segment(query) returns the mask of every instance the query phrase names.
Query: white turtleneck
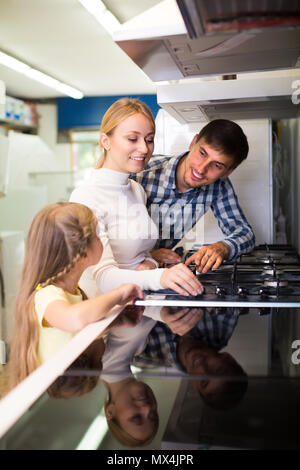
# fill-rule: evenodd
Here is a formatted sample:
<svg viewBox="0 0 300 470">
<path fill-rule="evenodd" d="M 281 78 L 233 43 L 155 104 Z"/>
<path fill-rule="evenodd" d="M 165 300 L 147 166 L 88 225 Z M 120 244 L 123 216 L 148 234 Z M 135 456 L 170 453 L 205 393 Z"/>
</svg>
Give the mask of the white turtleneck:
<svg viewBox="0 0 300 470">
<path fill-rule="evenodd" d="M 109 169 L 102 168 L 92 171 L 90 180 L 77 188 L 71 194 L 70 201 L 84 204 L 93 210 L 99 222 L 99 233 L 103 246 L 103 254 L 98 264 L 87 269 L 81 278 L 80 285 L 90 298 L 106 292 L 126 282 L 135 283 L 143 289 L 149 289 L 154 290 L 161 289 L 160 279 L 163 269 L 157 269 L 142 271 L 134 271 L 145 259 L 149 258 L 149 251 L 153 248 L 158 237 L 157 228 L 149 216 L 145 205 L 146 195 L 141 185 L 134 181 L 129 179 L 129 175 Z"/>
</svg>

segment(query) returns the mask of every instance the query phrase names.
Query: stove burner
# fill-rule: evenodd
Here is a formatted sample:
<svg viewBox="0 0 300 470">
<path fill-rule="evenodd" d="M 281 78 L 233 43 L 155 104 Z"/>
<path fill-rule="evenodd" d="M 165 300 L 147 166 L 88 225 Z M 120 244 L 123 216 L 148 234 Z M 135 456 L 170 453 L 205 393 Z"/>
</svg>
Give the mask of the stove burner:
<svg viewBox="0 0 300 470">
<path fill-rule="evenodd" d="M 287 286 L 277 287 L 279 286 L 273 287 L 275 286 L 263 286 L 259 291 L 259 292 L 261 299 L 273 299 L 278 298 L 278 296 L 288 295 L 292 295 L 293 294 L 293 290 L 291 287 Z"/>
<path fill-rule="evenodd" d="M 288 281 L 286 280 L 282 280 L 275 278 L 269 278 L 264 281 L 264 286 L 277 288 L 278 287 L 287 287 L 288 285 Z"/>
<path fill-rule="evenodd" d="M 265 266 L 263 269 L 263 275 L 271 275 L 273 277 L 277 277 L 284 274 L 285 273 L 281 270 L 274 268 L 276 267 L 270 268 L 269 266 Z"/>
<path fill-rule="evenodd" d="M 273 251 L 270 252 L 270 251 L 265 252 L 265 253 L 261 251 L 257 251 L 259 252 L 254 252 L 254 253 L 257 258 L 257 259 L 262 258 L 266 258 L 266 257 L 274 260 L 278 260 L 283 258 L 283 257 L 287 255 L 286 253 L 277 253 Z"/>
<path fill-rule="evenodd" d="M 273 264 L 274 261 L 273 258 L 269 257 L 256 257 L 256 259 L 257 261 L 262 263 L 265 264 Z"/>
</svg>

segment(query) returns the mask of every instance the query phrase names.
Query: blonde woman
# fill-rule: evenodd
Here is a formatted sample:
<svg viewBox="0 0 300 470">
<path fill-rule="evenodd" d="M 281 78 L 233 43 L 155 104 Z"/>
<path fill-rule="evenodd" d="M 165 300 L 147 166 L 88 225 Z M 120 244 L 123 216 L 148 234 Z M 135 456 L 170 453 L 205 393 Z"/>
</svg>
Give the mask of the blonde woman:
<svg viewBox="0 0 300 470">
<path fill-rule="evenodd" d="M 120 312 L 126 304 L 132 302 L 137 297 L 143 297 L 143 293 L 137 285 L 125 284 L 103 295 L 87 300 L 85 295 L 78 286 L 78 281 L 86 268 L 97 263 L 101 256 L 103 249 L 96 232 L 98 223 L 92 211 L 84 205 L 72 203 L 57 203 L 45 207 L 35 216 L 27 237 L 25 257 L 20 286 L 17 296 L 15 312 L 15 328 L 9 364 L 10 388 L 16 385 L 40 365 L 51 357 L 79 331 L 87 325 L 111 314 Z"/>
<path fill-rule="evenodd" d="M 157 263 L 149 254 L 154 246 L 158 236 L 157 228 L 149 216 L 145 205 L 146 197 L 143 188 L 136 182 L 128 178 L 131 173 L 139 173 L 151 158 L 154 147 L 155 123 L 149 108 L 139 100 L 124 98 L 115 102 L 104 115 L 100 131 L 100 147 L 104 151 L 96 169 L 92 170 L 90 180 L 74 190 L 71 196 L 70 201 L 85 204 L 93 210 L 99 222 L 100 234 L 104 249 L 101 261 L 97 266 L 87 269 L 81 280 L 81 285 L 89 297 L 93 297 L 101 292 L 106 292 L 126 281 L 134 282 L 143 289 L 158 290 L 164 288 L 170 288 L 182 295 L 196 295 L 202 292 L 203 286 L 185 265 L 179 264 L 169 269 L 157 268 Z"/>
</svg>

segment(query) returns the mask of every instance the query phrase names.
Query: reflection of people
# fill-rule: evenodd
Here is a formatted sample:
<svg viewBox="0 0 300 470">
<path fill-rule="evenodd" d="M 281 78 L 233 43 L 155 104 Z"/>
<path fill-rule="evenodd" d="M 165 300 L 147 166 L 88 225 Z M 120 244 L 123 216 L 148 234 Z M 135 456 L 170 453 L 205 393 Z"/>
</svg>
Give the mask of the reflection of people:
<svg viewBox="0 0 300 470">
<path fill-rule="evenodd" d="M 163 288 L 171 288 L 184 295 L 201 293 L 202 285 L 184 264 L 180 264 L 169 269 L 155 269 L 158 265 L 149 254 L 157 239 L 157 229 L 147 212 L 145 204 L 146 198 L 143 188 L 137 183 L 128 178 L 130 173 L 136 173 L 142 170 L 152 155 L 154 144 L 155 125 L 152 114 L 146 105 L 138 100 L 125 98 L 117 101 L 107 110 L 102 121 L 100 135 L 100 146 L 104 152 L 103 158 L 98 162 L 97 169 L 92 170 L 91 179 L 75 189 L 72 194 L 70 200 L 85 204 L 93 210 L 99 221 L 100 234 L 104 249 L 101 261 L 97 266 L 86 270 L 80 284 L 90 298 L 100 292 L 104 292 L 125 282 L 134 282 L 144 289 L 157 290 Z"/>
<path fill-rule="evenodd" d="M 193 379 L 193 384 L 206 403 L 216 409 L 225 409 L 233 406 L 239 402 L 247 389 L 246 374 L 238 363 L 229 353 L 220 351 L 228 342 L 237 323 L 238 317 L 238 311 L 232 308 L 228 308 L 217 314 L 215 309 L 201 309 L 198 315 L 198 320 L 195 325 L 196 319 L 194 312 L 191 317 L 186 309 L 176 312 L 161 312 L 161 317 L 167 323 L 157 322 L 148 337 L 145 349 L 134 357 L 134 364 L 139 366 L 156 365 L 175 366 L 191 375 L 202 375 L 202 377 Z M 181 336 L 173 331 L 184 331 L 182 319 L 188 318 L 187 326 L 192 322 L 195 326 Z M 180 314 L 177 321 L 171 318 L 176 316 Z M 180 322 L 180 328 L 174 325 Z"/>
<path fill-rule="evenodd" d="M 108 332 L 117 328 L 134 327 L 141 319 L 143 313 L 144 307 L 138 307 L 134 305 L 127 305 L 122 311 L 108 326 L 102 334 L 88 346 L 84 352 L 73 362 L 63 374 L 57 378 L 47 390 L 48 393 L 51 398 L 57 398 L 68 399 L 80 396 L 91 391 L 95 388 L 99 381 L 100 374 L 102 369 L 102 359 L 105 349 L 105 344 L 103 338 Z"/>
<path fill-rule="evenodd" d="M 180 262 L 181 258 L 172 249 L 195 225 L 200 218 L 211 208 L 225 237 L 222 241 L 203 246 L 187 260 L 185 264 L 196 263 L 199 271 L 206 272 L 210 269 L 219 267 L 223 260 L 234 258 L 253 249 L 255 241 L 253 233 L 238 203 L 237 197 L 228 177 L 241 162 L 248 156 L 248 144 L 247 139 L 239 125 L 229 120 L 218 119 L 210 122 L 194 137 L 187 152 L 179 156 L 171 158 L 165 156 L 154 158 L 143 171 L 136 176 L 132 175 L 145 189 L 147 196 L 147 206 L 149 213 L 154 214 L 159 224 L 159 240 L 152 255 L 158 262 Z M 168 233 L 166 233 L 166 225 L 168 221 Z M 196 240 L 196 245 L 201 243 L 201 240 Z"/>
<path fill-rule="evenodd" d="M 247 390 L 247 377 L 244 371 L 232 355 L 227 352 L 220 352 L 210 346 L 206 343 L 200 340 L 196 340 L 188 336 L 184 336 L 179 339 L 177 347 L 177 356 L 180 363 L 183 368 L 188 374 L 197 375 L 202 375 L 202 377 L 193 379 L 192 383 L 195 389 L 199 392 L 205 403 L 215 409 L 230 409 L 239 403 Z"/>
<path fill-rule="evenodd" d="M 102 359 L 103 366 L 101 377 L 107 388 L 109 397 L 105 409 L 107 421 L 110 431 L 118 441 L 127 446 L 139 446 L 148 444 L 154 437 L 158 428 L 158 423 L 157 404 L 152 391 L 147 385 L 135 379 L 130 368 L 133 356 L 144 349 L 147 336 L 155 324 L 155 320 L 145 316 L 143 316 L 138 324 L 133 328 L 120 328 L 110 331 L 106 339 L 105 352 Z"/>
<path fill-rule="evenodd" d="M 72 203 L 57 203 L 45 207 L 36 215 L 31 225 L 26 242 L 26 251 L 19 292 L 18 292 L 15 311 L 15 331 L 12 344 L 10 363 L 11 386 L 15 385 L 29 374 L 39 365 L 51 357 L 79 331 L 88 324 L 122 310 L 127 303 L 132 301 L 137 297 L 143 297 L 143 293 L 137 285 L 125 284 L 97 298 L 82 301 L 85 295 L 78 287 L 78 282 L 84 270 L 89 266 L 97 263 L 102 253 L 102 244 L 96 234 L 97 220 L 91 210 L 84 205 Z"/>
<path fill-rule="evenodd" d="M 109 394 L 109 399 L 105 406 L 105 413 L 110 431 L 119 442 L 128 447 L 136 447 L 149 444 L 153 439 L 157 433 L 159 421 L 157 410 L 157 403 L 151 388 L 146 384 L 131 377 L 118 382 L 106 383 Z"/>
<path fill-rule="evenodd" d="M 99 382 L 99 373 L 102 368 L 102 358 L 105 347 L 104 342 L 102 338 L 97 338 L 68 368 L 63 375 L 59 376 L 47 390 L 48 393 L 51 398 L 58 398 L 67 399 L 80 396 L 93 390 Z M 97 372 L 96 374 L 90 374 L 91 370 Z"/>
</svg>

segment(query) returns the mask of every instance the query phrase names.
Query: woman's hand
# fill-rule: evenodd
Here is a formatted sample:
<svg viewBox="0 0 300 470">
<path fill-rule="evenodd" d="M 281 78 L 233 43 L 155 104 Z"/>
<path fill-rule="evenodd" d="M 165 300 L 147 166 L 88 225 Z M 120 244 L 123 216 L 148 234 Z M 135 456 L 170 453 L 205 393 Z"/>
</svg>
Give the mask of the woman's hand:
<svg viewBox="0 0 300 470">
<path fill-rule="evenodd" d="M 185 296 L 191 295 L 195 296 L 201 294 L 203 291 L 203 287 L 197 278 L 191 271 L 188 267 L 181 263 L 164 270 L 160 278 L 160 282 L 163 288 L 168 288 L 172 289 L 178 293 Z"/>
<path fill-rule="evenodd" d="M 148 260 L 144 260 L 136 269 L 136 271 L 149 270 L 154 269 L 158 268 L 157 267 L 154 261 L 152 262 L 151 260 L 147 259 Z"/>
</svg>

